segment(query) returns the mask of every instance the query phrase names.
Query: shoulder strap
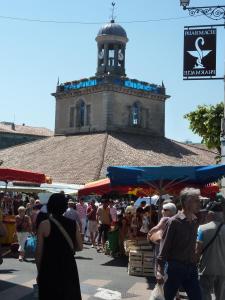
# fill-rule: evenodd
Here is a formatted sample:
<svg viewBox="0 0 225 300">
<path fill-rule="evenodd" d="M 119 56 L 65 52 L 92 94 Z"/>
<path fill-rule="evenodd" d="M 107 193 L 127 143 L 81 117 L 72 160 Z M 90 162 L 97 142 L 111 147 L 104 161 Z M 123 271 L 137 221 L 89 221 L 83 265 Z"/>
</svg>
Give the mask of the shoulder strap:
<svg viewBox="0 0 225 300">
<path fill-rule="evenodd" d="M 50 214 L 49 218 L 57 227 L 64 237 L 68 243 L 73 253 L 75 253 L 74 246 L 72 240 L 69 235 L 60 223 L 51 215 Z"/>
<path fill-rule="evenodd" d="M 225 223 L 221 223 L 218 227 L 213 237 L 203 249 L 201 255 L 210 247 L 215 240 L 217 236 L 218 235 L 220 230 L 224 224 Z"/>
</svg>

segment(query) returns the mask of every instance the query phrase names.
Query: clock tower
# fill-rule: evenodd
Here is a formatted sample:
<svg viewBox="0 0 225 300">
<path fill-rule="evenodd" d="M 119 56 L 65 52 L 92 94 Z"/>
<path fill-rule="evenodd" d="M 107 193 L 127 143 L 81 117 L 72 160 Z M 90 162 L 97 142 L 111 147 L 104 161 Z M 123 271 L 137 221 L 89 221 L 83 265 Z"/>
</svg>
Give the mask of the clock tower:
<svg viewBox="0 0 225 300">
<path fill-rule="evenodd" d="M 84 134 L 88 134 L 100 132 L 122 132 L 147 135 L 152 136 L 164 136 L 165 130 L 165 102 L 168 97 L 166 91 L 164 84 L 159 85 L 135 79 L 131 79 L 127 77 L 125 70 L 126 45 L 128 41 L 127 34 L 124 28 L 116 22 L 112 15 L 112 20 L 108 23 L 102 26 L 98 32 L 96 39 L 97 45 L 97 71 L 95 75 L 90 77 L 63 83 L 57 86 L 57 90 L 53 94 L 56 99 L 55 130 L 55 134 L 63 135 Z"/>
<path fill-rule="evenodd" d="M 96 38 L 98 49 L 98 59 L 96 76 L 100 77 L 105 75 L 126 76 L 125 71 L 125 54 L 126 44 L 128 40 L 126 32 L 123 27 L 118 24 L 112 19 L 111 22 L 101 27 Z"/>
</svg>

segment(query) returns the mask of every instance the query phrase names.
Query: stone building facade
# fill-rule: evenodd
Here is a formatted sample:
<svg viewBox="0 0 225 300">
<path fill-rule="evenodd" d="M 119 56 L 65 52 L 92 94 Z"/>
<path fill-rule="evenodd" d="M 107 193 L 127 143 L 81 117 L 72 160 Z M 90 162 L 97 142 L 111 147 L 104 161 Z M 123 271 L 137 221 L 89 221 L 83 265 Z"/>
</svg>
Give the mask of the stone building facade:
<svg viewBox="0 0 225 300">
<path fill-rule="evenodd" d="M 164 85 L 157 85 L 128 78 L 125 73 L 125 56 L 126 44 L 128 41 L 127 34 L 123 28 L 112 20 L 112 21 L 101 28 L 96 38 L 98 51 L 97 70 L 96 75 L 93 77 L 65 83 L 58 86 L 56 92 L 52 94 L 56 99 L 55 135 L 65 135 L 90 133 L 99 132 L 114 132 L 114 131 L 161 136 L 165 136 L 165 101 L 168 97 L 166 93 Z"/>
</svg>

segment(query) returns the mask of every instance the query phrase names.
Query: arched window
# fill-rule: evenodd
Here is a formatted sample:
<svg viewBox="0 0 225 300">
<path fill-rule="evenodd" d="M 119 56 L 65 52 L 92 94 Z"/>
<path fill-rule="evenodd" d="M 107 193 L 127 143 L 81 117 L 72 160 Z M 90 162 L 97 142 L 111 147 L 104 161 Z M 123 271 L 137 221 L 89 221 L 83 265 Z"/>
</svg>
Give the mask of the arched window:
<svg viewBox="0 0 225 300">
<path fill-rule="evenodd" d="M 137 126 L 139 125 L 141 120 L 140 119 L 140 104 L 136 102 L 135 102 L 131 108 L 131 121 L 133 126 Z"/>
</svg>

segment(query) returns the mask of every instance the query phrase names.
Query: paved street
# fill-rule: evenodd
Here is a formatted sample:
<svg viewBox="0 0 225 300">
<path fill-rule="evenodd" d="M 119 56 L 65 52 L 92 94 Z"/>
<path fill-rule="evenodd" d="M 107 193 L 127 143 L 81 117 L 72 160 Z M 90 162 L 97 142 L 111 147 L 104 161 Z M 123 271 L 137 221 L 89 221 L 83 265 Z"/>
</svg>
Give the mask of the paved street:
<svg viewBox="0 0 225 300">
<path fill-rule="evenodd" d="M 149 299 L 150 291 L 154 285 L 153 281 L 149 280 L 146 278 L 128 276 L 127 271 L 127 262 L 122 259 L 114 259 L 101 253 L 97 253 L 95 249 L 91 249 L 90 246 L 85 245 L 85 249 L 77 257 L 77 261 L 80 278 L 83 300 L 99 299 L 114 300 L 124 299 L 128 300 L 130 299 L 145 300 Z M 32 289 L 36 276 L 36 268 L 33 261 L 20 263 L 18 260 L 11 258 L 6 258 L 3 265 L 0 266 L 0 300 L 33 300 Z"/>
</svg>

